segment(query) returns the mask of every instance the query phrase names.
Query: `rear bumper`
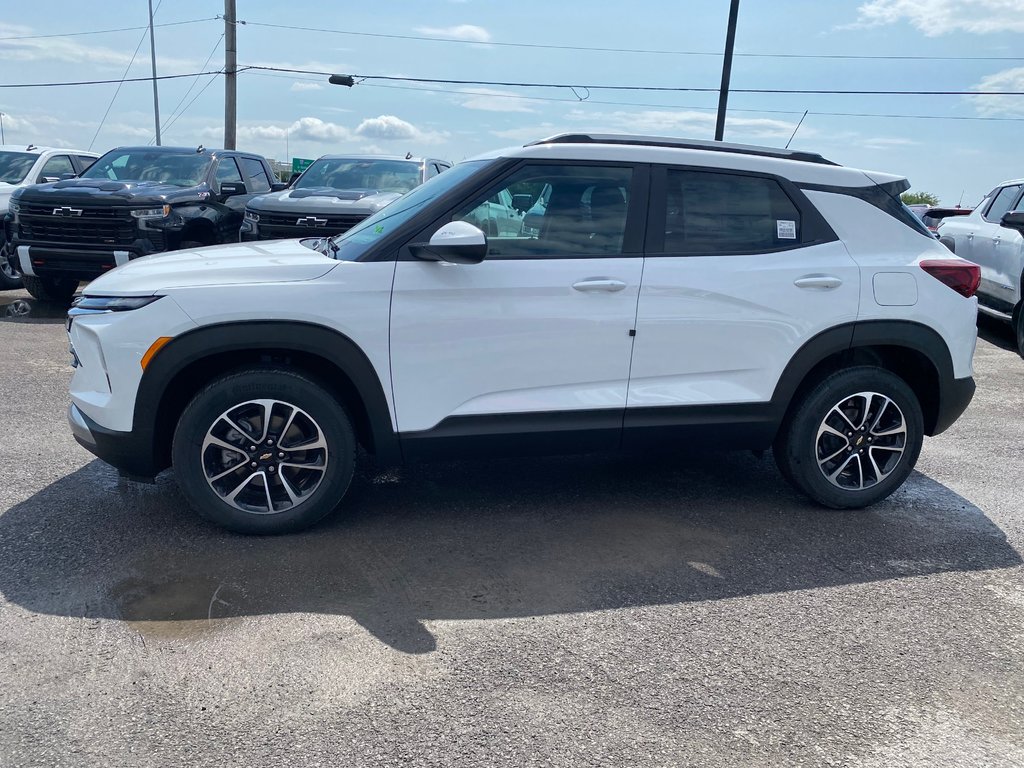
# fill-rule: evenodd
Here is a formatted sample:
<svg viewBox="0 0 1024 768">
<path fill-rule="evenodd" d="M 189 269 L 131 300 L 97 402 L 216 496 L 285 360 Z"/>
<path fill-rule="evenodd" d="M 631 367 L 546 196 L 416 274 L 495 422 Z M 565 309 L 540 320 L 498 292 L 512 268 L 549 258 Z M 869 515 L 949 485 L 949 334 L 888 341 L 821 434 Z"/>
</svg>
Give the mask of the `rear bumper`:
<svg viewBox="0 0 1024 768">
<path fill-rule="evenodd" d="M 106 429 L 90 419 L 73 403 L 69 408 L 68 419 L 73 436 L 77 442 L 100 459 L 127 475 L 143 479 L 150 479 L 158 473 L 153 448 L 152 435 L 135 432 L 123 432 Z"/>
<path fill-rule="evenodd" d="M 933 436 L 942 433 L 952 425 L 964 412 L 972 400 L 976 389 L 976 384 L 972 377 L 957 379 L 950 379 L 942 388 L 935 426 L 929 434 Z"/>
</svg>

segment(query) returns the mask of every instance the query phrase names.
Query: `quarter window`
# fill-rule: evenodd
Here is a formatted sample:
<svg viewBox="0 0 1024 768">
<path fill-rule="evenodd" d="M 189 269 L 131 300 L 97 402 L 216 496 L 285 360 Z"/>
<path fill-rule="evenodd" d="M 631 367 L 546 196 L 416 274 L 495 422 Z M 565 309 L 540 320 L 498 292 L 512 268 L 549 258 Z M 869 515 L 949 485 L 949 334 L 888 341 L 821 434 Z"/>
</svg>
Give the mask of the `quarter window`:
<svg viewBox="0 0 1024 768">
<path fill-rule="evenodd" d="M 986 219 L 991 222 L 999 222 L 1003 216 L 1010 208 L 1021 189 L 1020 185 L 1003 187 L 995 196 L 985 215 Z"/>
<path fill-rule="evenodd" d="M 799 244 L 801 236 L 800 212 L 778 183 L 769 178 L 697 171 L 668 169 L 667 183 L 664 251 L 668 253 L 736 253 L 776 249 Z"/>
<path fill-rule="evenodd" d="M 496 188 L 492 188 L 455 214 L 453 218 L 474 224 L 484 231 L 489 240 L 489 257 L 548 257 L 622 254 L 633 171 L 627 167 L 604 167 L 580 165 L 532 165 L 521 168 Z"/>
</svg>

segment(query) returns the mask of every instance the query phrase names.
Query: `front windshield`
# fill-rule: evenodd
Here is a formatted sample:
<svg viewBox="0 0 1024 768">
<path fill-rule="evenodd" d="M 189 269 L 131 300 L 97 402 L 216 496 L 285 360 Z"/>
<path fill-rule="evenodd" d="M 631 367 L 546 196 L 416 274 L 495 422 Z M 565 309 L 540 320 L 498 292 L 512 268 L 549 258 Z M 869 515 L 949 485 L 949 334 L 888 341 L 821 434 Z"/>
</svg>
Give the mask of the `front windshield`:
<svg viewBox="0 0 1024 768">
<path fill-rule="evenodd" d="M 421 180 L 421 167 L 419 163 L 398 160 L 326 158 L 315 161 L 294 183 L 294 189 L 326 187 L 337 189 L 369 189 L 381 192 L 394 192 L 405 193 L 419 185 Z"/>
<path fill-rule="evenodd" d="M 0 182 L 11 184 L 16 184 L 24 180 L 35 162 L 37 155 L 23 152 L 0 152 Z"/>
<path fill-rule="evenodd" d="M 469 177 L 483 169 L 493 161 L 482 160 L 461 163 L 432 178 L 350 229 L 332 240 L 337 249 L 332 255 L 339 260 L 354 260 L 363 254 L 370 245 L 395 231 L 419 213 L 422 209 Z"/>
<path fill-rule="evenodd" d="M 80 178 L 93 179 L 104 179 L 116 181 L 149 181 L 185 187 L 196 186 L 206 178 L 208 168 L 212 161 L 209 155 L 194 152 L 180 153 L 143 149 L 113 150 L 102 156 L 82 174 Z"/>
</svg>

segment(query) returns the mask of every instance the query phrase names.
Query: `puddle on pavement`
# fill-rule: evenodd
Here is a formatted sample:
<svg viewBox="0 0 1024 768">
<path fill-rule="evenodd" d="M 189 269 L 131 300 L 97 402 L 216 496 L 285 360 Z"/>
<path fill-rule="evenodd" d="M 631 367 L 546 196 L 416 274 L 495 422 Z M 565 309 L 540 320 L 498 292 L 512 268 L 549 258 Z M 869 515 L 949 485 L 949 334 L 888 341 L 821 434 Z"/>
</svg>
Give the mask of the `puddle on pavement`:
<svg viewBox="0 0 1024 768">
<path fill-rule="evenodd" d="M 16 298 L 0 294 L 0 321 L 13 322 L 49 322 L 58 321 L 63 322 L 67 315 L 68 307 L 60 303 L 39 301 L 35 299 Z"/>
<path fill-rule="evenodd" d="M 244 614 L 242 607 L 246 597 L 241 590 L 224 582 L 217 582 L 202 578 L 186 579 L 174 582 L 156 584 L 131 577 L 116 585 L 111 594 L 118 607 L 123 621 L 147 638 L 166 640 L 185 640 L 207 636 L 230 625 L 232 619 Z M 159 615 L 159 621 L 147 618 Z"/>
</svg>

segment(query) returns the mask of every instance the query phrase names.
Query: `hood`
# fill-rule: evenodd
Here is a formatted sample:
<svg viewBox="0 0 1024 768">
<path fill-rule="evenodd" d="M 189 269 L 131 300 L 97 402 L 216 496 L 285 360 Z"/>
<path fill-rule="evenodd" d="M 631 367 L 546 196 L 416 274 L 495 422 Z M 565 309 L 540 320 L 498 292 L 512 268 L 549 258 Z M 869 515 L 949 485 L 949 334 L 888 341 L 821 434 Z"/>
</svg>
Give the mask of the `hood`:
<svg viewBox="0 0 1024 768">
<path fill-rule="evenodd" d="M 205 184 L 194 187 L 184 187 L 152 181 L 120 181 L 77 178 L 22 188 L 18 199 L 28 202 L 38 202 L 49 204 L 58 202 L 137 205 L 171 203 L 187 200 L 200 200 L 209 197 L 209 191 Z"/>
<path fill-rule="evenodd" d="M 312 280 L 322 276 L 337 266 L 338 262 L 304 246 L 297 239 L 221 245 L 191 250 L 167 252 L 131 261 L 103 275 L 89 284 L 85 292 L 92 295 L 146 295 L 177 288 Z"/>
<path fill-rule="evenodd" d="M 301 214 L 306 213 L 320 213 L 340 215 L 371 215 L 400 197 L 402 193 L 394 192 L 381 192 L 371 189 L 356 189 L 344 190 L 327 187 L 316 188 L 293 189 L 259 196 L 251 199 L 246 206 L 254 210 Z"/>
</svg>

